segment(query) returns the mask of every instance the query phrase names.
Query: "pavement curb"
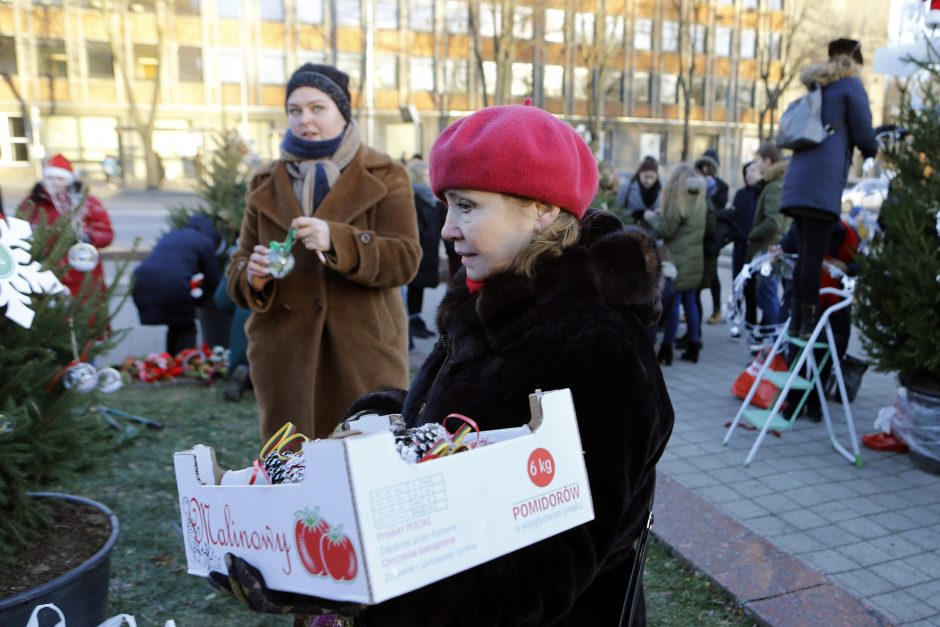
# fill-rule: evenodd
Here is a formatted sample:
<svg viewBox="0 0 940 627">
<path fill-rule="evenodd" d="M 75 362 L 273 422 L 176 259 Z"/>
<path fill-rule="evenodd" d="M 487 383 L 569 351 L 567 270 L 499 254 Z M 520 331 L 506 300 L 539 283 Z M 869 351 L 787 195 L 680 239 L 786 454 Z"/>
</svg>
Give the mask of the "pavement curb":
<svg viewBox="0 0 940 627">
<path fill-rule="evenodd" d="M 888 617 L 846 592 L 824 576 L 748 529 L 661 471 L 658 476 L 654 509 L 655 516 L 654 533 L 674 556 L 702 573 L 727 592 L 761 625 L 780 627 L 815 625 L 889 626 L 894 624 Z"/>
</svg>

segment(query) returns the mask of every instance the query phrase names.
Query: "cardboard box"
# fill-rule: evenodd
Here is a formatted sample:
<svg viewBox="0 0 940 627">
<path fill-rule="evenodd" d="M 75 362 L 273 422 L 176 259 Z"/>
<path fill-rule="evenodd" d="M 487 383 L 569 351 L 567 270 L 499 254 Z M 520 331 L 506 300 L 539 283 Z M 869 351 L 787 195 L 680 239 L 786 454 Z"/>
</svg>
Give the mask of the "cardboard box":
<svg viewBox="0 0 940 627">
<path fill-rule="evenodd" d="M 258 486 L 218 485 L 221 474 L 212 449 L 201 445 L 174 455 L 189 573 L 204 576 L 213 570 L 225 572 L 224 553 L 236 553 L 261 570 L 270 588 L 347 601 L 377 603 L 426 585 L 592 520 L 594 513 L 570 390 L 532 394 L 530 426 L 481 433 L 487 444 L 473 450 L 417 464 L 404 462 L 395 449 L 393 436 L 388 430 L 305 443 L 306 475 L 302 483 Z"/>
</svg>

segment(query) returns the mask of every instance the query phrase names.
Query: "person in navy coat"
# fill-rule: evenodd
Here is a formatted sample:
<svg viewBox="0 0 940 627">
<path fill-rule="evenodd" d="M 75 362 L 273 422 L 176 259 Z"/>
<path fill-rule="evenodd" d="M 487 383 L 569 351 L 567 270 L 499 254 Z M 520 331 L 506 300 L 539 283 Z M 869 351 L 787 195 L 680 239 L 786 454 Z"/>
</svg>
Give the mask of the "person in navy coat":
<svg viewBox="0 0 940 627">
<path fill-rule="evenodd" d="M 222 236 L 206 215 L 194 215 L 183 228 L 174 230 L 162 236 L 152 251 L 135 270 L 135 281 L 132 296 L 138 311 L 141 325 L 167 325 L 166 351 L 173 356 L 185 349 L 196 347 L 196 305 L 210 301 L 221 276 L 218 254 Z M 201 273 L 204 277 L 198 289 L 193 285 L 194 277 Z"/>
<path fill-rule="evenodd" d="M 851 39 L 838 39 L 828 43 L 829 61 L 808 66 L 801 74 L 801 80 L 809 89 L 822 88 L 822 121 L 833 131 L 821 144 L 794 153 L 784 178 L 780 210 L 794 219 L 799 235 L 800 246 L 794 276 L 790 331 L 791 335 L 808 338 L 814 328 L 819 315 L 820 270 L 833 228 L 840 216 L 841 200 L 855 148 L 859 148 L 864 157 L 875 157 L 878 149 L 868 97 L 858 74 L 863 61 L 859 42 Z"/>
</svg>

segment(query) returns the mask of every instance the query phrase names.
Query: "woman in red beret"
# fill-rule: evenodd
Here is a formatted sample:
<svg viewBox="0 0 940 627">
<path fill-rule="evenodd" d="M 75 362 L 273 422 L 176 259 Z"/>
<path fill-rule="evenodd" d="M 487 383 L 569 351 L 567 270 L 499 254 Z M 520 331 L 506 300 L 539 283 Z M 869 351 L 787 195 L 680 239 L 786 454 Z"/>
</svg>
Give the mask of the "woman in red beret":
<svg viewBox="0 0 940 627">
<path fill-rule="evenodd" d="M 590 149 L 569 125 L 532 106 L 493 106 L 450 125 L 435 142 L 430 157 L 432 189 L 448 205 L 442 236 L 453 242 L 463 264 L 437 311 L 437 327 L 443 335 L 407 390 L 385 390 L 360 398 L 349 410 L 350 415 L 362 410 L 402 414 L 410 427 L 440 421 L 455 411 L 473 418 L 482 430 L 522 426 L 530 420 L 529 397 L 535 390 L 570 389 L 574 401 L 595 512 L 591 522 L 378 605 L 352 608 L 316 599 L 266 590 L 243 560 L 229 556 L 231 578 L 216 582 L 234 587 L 257 610 L 355 615 L 354 625 L 485 625 L 489 626 L 618 625 L 624 604 L 634 549 L 652 501 L 656 466 L 672 430 L 674 414 L 647 330 L 660 317 L 659 260 L 653 240 L 640 230 L 624 227 L 613 214 L 587 208 L 598 186 L 598 170 Z M 645 623 L 641 592 L 635 625 Z"/>
</svg>

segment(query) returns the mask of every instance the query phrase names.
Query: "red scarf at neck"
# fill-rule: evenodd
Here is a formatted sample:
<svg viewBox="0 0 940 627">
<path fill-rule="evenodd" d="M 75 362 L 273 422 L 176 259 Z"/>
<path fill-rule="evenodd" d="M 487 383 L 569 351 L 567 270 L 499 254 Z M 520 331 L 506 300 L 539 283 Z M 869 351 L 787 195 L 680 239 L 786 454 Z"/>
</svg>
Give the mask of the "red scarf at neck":
<svg viewBox="0 0 940 627">
<path fill-rule="evenodd" d="M 473 294 L 480 290 L 484 285 L 485 281 L 475 281 L 467 277 L 466 280 L 466 284 L 470 293 Z"/>
</svg>

